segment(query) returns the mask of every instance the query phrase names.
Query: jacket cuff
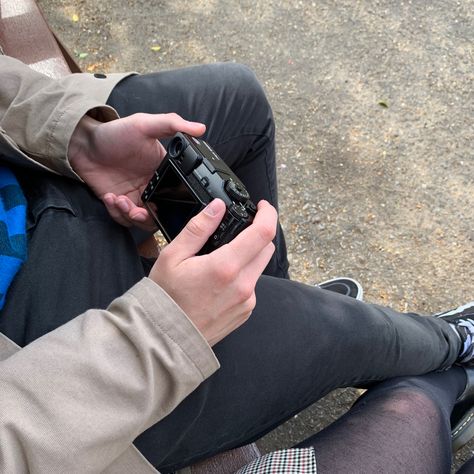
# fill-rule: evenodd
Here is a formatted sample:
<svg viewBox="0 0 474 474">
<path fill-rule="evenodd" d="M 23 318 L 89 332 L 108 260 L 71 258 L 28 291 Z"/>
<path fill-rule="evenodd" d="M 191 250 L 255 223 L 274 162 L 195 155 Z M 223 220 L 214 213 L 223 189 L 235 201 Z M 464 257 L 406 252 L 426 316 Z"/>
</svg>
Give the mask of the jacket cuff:
<svg viewBox="0 0 474 474">
<path fill-rule="evenodd" d="M 80 100 L 74 102 L 61 112 L 56 121 L 51 125 L 47 147 L 48 152 L 44 154 L 43 162 L 48 168 L 52 169 L 62 175 L 70 177 L 82 181 L 82 178 L 75 172 L 70 163 L 67 154 L 71 138 L 79 122 L 85 115 L 89 115 L 97 120 L 104 122 L 114 120 L 119 118 L 118 114 L 113 108 L 98 102 Z"/>
<path fill-rule="evenodd" d="M 87 91 L 87 97 L 85 101 L 83 93 L 76 97 L 71 93 L 71 100 L 61 116 L 60 120 L 57 120 L 57 126 L 50 134 L 51 140 L 50 142 L 53 147 L 58 146 L 59 150 L 51 149 L 50 156 L 62 156 L 66 158 L 60 162 L 60 169 L 55 168 L 59 173 L 83 181 L 70 165 L 67 154 L 71 137 L 80 120 L 86 114 L 101 122 L 108 122 L 119 118 L 119 115 L 115 109 L 105 104 L 115 86 L 125 78 L 137 73 L 131 73 L 95 74 L 80 73 L 71 75 L 66 77 L 61 80 L 65 88 L 72 91 L 78 90 L 83 91 Z"/>
<path fill-rule="evenodd" d="M 174 342 L 188 358 L 205 379 L 214 373 L 220 366 L 218 361 L 207 341 L 184 312 L 177 304 L 162 288 L 149 278 L 145 277 L 127 292 L 138 300 L 155 328 Z"/>
</svg>

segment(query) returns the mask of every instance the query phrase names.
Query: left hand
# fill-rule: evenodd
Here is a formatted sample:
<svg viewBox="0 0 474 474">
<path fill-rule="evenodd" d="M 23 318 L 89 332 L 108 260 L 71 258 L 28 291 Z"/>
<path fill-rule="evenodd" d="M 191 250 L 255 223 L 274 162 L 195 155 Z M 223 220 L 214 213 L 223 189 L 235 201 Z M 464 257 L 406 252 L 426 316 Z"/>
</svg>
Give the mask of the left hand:
<svg viewBox="0 0 474 474">
<path fill-rule="evenodd" d="M 147 230 L 152 230 L 156 227 L 147 210 L 141 206 L 141 195 L 153 173 L 166 155 L 166 151 L 158 139 L 172 136 L 178 131 L 187 133 L 193 136 L 201 136 L 205 131 L 205 125 L 185 120 L 176 114 L 138 114 L 104 123 L 95 120 L 88 116 L 83 117 L 76 128 L 70 142 L 68 152 L 69 162 L 75 171 L 104 203 L 112 218 L 124 226 L 135 225 Z"/>
</svg>

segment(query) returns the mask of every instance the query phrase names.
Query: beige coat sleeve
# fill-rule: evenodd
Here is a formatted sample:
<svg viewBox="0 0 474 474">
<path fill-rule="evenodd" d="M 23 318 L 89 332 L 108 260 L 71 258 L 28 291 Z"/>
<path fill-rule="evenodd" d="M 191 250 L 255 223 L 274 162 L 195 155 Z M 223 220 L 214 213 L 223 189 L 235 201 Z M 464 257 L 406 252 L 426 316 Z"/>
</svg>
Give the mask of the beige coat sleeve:
<svg viewBox="0 0 474 474">
<path fill-rule="evenodd" d="M 67 161 L 67 150 L 71 136 L 80 119 L 87 113 L 102 121 L 112 120 L 119 116 L 111 107 L 104 105 L 114 86 L 129 74 L 94 75 L 90 74 L 72 74 L 59 80 L 52 79 L 35 71 L 16 59 L 0 55 L 0 152 L 3 158 L 16 164 L 38 165 L 66 176 L 78 178 Z"/>
<path fill-rule="evenodd" d="M 0 473 L 98 473 L 103 471 L 124 453 L 137 435 L 165 416 L 206 378 L 218 368 L 218 363 L 212 351 L 198 331 L 171 298 L 151 280 L 145 278 L 123 296 L 113 301 L 107 310 L 91 310 L 27 346 L 0 363 Z"/>
<path fill-rule="evenodd" d="M 144 279 L 124 295 L 113 302 L 107 310 L 91 310 L 6 358 L 0 362 L 0 473 L 96 473 L 104 471 L 118 473 L 129 467 L 148 464 L 130 446 L 137 435 L 168 414 L 207 377 L 219 367 L 211 349 L 187 317 L 166 293 L 149 279 Z M 102 121 L 118 117 L 114 110 L 104 105 L 113 87 L 127 75 L 94 76 L 87 74 L 72 75 L 58 81 L 39 74 L 13 58 L 0 55 L 0 156 L 2 160 L 19 165 L 44 168 L 71 177 L 77 177 L 69 165 L 66 155 L 70 138 L 82 115 L 89 113 Z"/>
</svg>

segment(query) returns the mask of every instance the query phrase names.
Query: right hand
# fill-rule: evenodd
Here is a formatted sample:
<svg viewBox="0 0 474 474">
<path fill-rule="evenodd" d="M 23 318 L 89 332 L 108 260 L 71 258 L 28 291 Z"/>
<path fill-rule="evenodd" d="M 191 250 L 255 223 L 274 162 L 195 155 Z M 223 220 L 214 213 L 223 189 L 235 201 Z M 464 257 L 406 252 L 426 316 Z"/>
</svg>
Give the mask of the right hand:
<svg viewBox="0 0 474 474">
<path fill-rule="evenodd" d="M 77 126 L 70 140 L 68 151 L 69 162 L 75 171 L 104 203 L 111 217 L 124 226 L 137 226 L 147 230 L 155 230 L 156 226 L 145 208 L 141 206 L 141 195 L 153 173 L 166 155 L 166 151 L 158 139 L 172 136 L 179 131 L 195 136 L 203 135 L 205 128 L 203 124 L 187 121 L 175 114 L 151 114 L 139 113 L 130 116 L 104 123 L 95 120 L 88 116 L 83 117 Z"/>
<path fill-rule="evenodd" d="M 244 230 L 229 243 L 206 255 L 195 256 L 219 225 L 225 213 L 225 204 L 221 199 L 215 199 L 202 211 L 190 220 L 178 236 L 162 250 L 149 276 L 167 292 L 189 317 L 211 346 L 215 344 L 246 321 L 249 317 L 256 304 L 255 285 L 274 252 L 275 248 L 272 242 L 276 232 L 277 212 L 267 201 L 261 201 L 258 205 L 258 211 L 252 224 Z"/>
</svg>

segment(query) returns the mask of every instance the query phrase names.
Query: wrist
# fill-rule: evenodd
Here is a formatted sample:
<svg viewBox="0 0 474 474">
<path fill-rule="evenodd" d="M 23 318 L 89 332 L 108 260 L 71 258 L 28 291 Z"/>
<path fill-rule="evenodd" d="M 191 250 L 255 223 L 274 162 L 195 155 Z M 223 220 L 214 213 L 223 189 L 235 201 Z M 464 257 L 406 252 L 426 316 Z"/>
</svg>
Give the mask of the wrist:
<svg viewBox="0 0 474 474">
<path fill-rule="evenodd" d="M 79 122 L 74 131 L 69 142 L 67 156 L 71 167 L 77 172 L 81 169 L 81 165 L 93 158 L 94 132 L 101 122 L 100 122 L 87 115 L 85 115 Z"/>
</svg>

